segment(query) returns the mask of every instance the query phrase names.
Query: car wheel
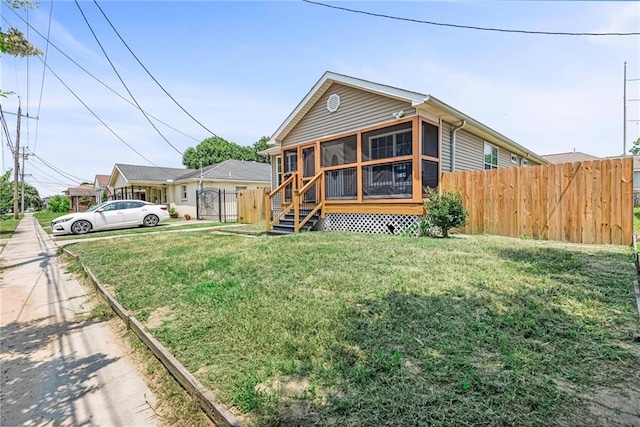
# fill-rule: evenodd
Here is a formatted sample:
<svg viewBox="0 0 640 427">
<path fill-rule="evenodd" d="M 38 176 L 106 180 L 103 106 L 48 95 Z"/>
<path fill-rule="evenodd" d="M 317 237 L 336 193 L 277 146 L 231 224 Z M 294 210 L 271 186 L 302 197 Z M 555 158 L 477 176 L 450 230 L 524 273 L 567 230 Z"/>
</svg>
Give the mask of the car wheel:
<svg viewBox="0 0 640 427">
<path fill-rule="evenodd" d="M 91 225 L 88 221 L 82 220 L 78 221 L 77 221 L 72 225 L 71 230 L 74 234 L 85 234 L 91 231 Z"/>
<path fill-rule="evenodd" d="M 159 221 L 159 218 L 155 215 L 148 215 L 144 218 L 143 223 L 143 225 L 147 227 L 152 227 L 157 225 Z"/>
</svg>

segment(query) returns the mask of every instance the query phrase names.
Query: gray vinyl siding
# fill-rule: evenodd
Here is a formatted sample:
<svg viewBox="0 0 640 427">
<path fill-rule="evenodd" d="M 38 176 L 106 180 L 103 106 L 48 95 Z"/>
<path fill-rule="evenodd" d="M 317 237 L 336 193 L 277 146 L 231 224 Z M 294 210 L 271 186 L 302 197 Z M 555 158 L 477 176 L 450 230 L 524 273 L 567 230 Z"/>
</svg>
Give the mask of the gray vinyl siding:
<svg viewBox="0 0 640 427">
<path fill-rule="evenodd" d="M 365 91 L 334 83 L 283 140 L 282 146 L 287 146 L 348 132 L 353 131 L 393 120 L 392 113 L 402 110 L 404 111 L 404 117 L 415 115 L 415 108 L 411 107 L 410 103 L 375 94 Z M 337 111 L 332 113 L 328 111 L 326 106 L 328 97 L 335 93 L 340 96 L 340 105 Z"/>
<path fill-rule="evenodd" d="M 498 148 L 498 166 L 499 168 L 503 168 L 514 167 L 518 165 L 511 163 L 511 152 L 507 150 L 502 148 Z"/>
<path fill-rule="evenodd" d="M 448 123 L 443 121 L 440 130 L 441 152 L 440 161 L 441 173 L 447 172 L 451 172 L 451 166 L 450 162 L 451 156 L 451 146 L 450 148 L 452 126 Z"/>
<path fill-rule="evenodd" d="M 480 138 L 467 132 L 463 128 L 456 133 L 456 161 L 455 172 L 474 170 L 484 169 L 484 141 Z"/>
</svg>

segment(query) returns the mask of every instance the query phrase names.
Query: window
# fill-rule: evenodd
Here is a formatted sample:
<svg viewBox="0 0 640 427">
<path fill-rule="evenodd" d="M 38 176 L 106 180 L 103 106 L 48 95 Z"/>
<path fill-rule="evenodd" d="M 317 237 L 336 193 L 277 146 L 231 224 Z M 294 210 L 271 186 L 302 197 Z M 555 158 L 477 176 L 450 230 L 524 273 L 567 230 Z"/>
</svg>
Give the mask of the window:
<svg viewBox="0 0 640 427">
<path fill-rule="evenodd" d="M 143 202 L 130 201 L 125 203 L 126 204 L 125 209 L 129 209 L 140 208 L 144 206 L 146 204 Z"/>
<path fill-rule="evenodd" d="M 181 185 L 181 190 L 182 200 L 187 200 L 187 187 L 188 186 L 184 185 L 182 187 Z"/>
<path fill-rule="evenodd" d="M 321 163 L 322 167 L 328 167 L 354 163 L 356 162 L 357 141 L 357 137 L 354 135 L 336 140 L 325 142 L 321 144 Z"/>
<path fill-rule="evenodd" d="M 433 124 L 422 121 L 422 155 L 437 158 L 439 157 L 439 128 Z"/>
<path fill-rule="evenodd" d="M 368 166 L 362 167 L 363 175 L 363 193 L 364 197 L 373 198 L 384 198 L 395 197 L 410 198 L 412 195 L 412 164 L 409 160 L 408 162 L 399 162 Z"/>
<path fill-rule="evenodd" d="M 412 122 L 407 122 L 401 124 L 369 132 L 363 134 L 362 139 L 362 160 L 367 161 L 412 155 Z"/>
<path fill-rule="evenodd" d="M 484 169 L 498 169 L 498 148 L 486 143 L 484 145 Z"/>
<path fill-rule="evenodd" d="M 297 171 L 297 162 L 298 158 L 297 154 L 297 150 L 291 150 L 284 153 L 285 157 L 285 175 L 289 175 L 293 172 Z"/>
<path fill-rule="evenodd" d="M 357 168 L 346 168 L 344 169 L 325 171 L 325 183 L 326 199 L 355 199 L 357 196 Z"/>
<path fill-rule="evenodd" d="M 511 156 L 511 163 L 518 165 L 518 157 L 517 155 L 512 153 Z"/>
<path fill-rule="evenodd" d="M 523 158 L 521 160 L 521 166 L 528 166 L 528 160 Z"/>
<path fill-rule="evenodd" d="M 277 155 L 276 160 L 276 177 L 275 186 L 278 187 L 282 182 L 282 157 Z"/>
<path fill-rule="evenodd" d="M 235 190 L 237 194 L 239 192 L 247 189 L 247 186 L 237 186 L 236 185 Z"/>
<path fill-rule="evenodd" d="M 423 193 L 423 197 L 427 197 L 427 188 L 435 189 L 438 187 L 439 181 L 438 167 L 439 165 L 438 163 L 426 160 L 422 160 L 422 177 L 421 177 Z"/>
</svg>

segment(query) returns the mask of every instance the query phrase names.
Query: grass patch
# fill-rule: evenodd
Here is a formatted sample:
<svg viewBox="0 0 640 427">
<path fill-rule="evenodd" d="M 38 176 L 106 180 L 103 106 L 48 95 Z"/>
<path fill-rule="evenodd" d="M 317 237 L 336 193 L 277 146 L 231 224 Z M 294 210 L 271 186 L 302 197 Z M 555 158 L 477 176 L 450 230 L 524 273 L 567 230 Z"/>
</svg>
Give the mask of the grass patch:
<svg viewBox="0 0 640 427">
<path fill-rule="evenodd" d="M 47 232 L 47 233 L 51 234 L 50 224 L 52 220 L 60 216 L 64 215 L 64 213 L 45 211 L 34 212 L 34 216 L 38 222 Z"/>
<path fill-rule="evenodd" d="M 171 231 L 192 229 L 210 227 L 217 227 L 221 225 L 221 223 L 193 223 L 181 225 L 174 225 L 170 226 L 164 222 L 154 227 L 143 227 L 129 228 L 113 230 L 97 231 L 82 235 L 58 235 L 53 238 L 56 240 L 67 240 L 88 239 L 100 237 L 118 236 L 127 235 L 133 235 L 157 232 L 164 232 Z"/>
<path fill-rule="evenodd" d="M 197 233 L 152 236 L 141 240 L 100 241 L 77 244 L 72 248 L 99 279 L 112 287 L 121 303 L 149 326 L 157 338 L 222 401 L 246 415 L 249 422 L 259 425 L 467 425 L 548 425 L 570 416 L 584 401 L 580 392 L 637 379 L 638 352 L 628 342 L 638 325 L 631 285 L 635 277 L 629 248 L 561 244 L 489 237 L 426 239 L 334 233 L 307 233 L 291 237 L 246 239 L 238 236 Z"/>
<path fill-rule="evenodd" d="M 0 239 L 8 239 L 12 237 L 19 223 L 23 217 L 23 215 L 19 213 L 19 219 L 17 220 L 13 219 L 13 214 L 0 215 Z"/>
<path fill-rule="evenodd" d="M 640 207 L 634 207 L 634 233 L 636 234 L 640 234 Z"/>
</svg>

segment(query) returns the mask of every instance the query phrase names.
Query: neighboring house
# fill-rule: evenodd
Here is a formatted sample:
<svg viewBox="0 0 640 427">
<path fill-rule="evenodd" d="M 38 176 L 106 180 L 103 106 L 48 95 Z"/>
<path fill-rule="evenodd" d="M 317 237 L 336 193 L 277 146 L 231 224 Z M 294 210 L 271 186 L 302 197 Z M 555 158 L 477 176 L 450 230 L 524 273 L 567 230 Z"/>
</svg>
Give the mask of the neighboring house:
<svg viewBox="0 0 640 427">
<path fill-rule="evenodd" d="M 236 160 L 228 160 L 223 162 L 198 169 L 185 169 L 119 164 L 115 165 L 109 180 L 109 186 L 113 188 L 113 198 L 118 199 L 130 198 L 165 204 L 175 208 L 181 216 L 187 214 L 195 218 L 197 214 L 197 190 L 214 189 L 234 194 L 243 189 L 268 188 L 270 184 L 270 164 Z"/>
<path fill-rule="evenodd" d="M 315 177 L 320 184 L 311 190 L 316 194 L 304 194 L 304 200 L 318 202 L 309 209 L 319 208 L 324 219 L 319 225 L 320 229 L 377 232 L 402 229 L 412 225 L 424 212 L 423 204 L 427 187 L 438 188 L 441 173 L 542 164 L 548 161 L 492 129 L 430 95 L 414 92 L 327 71 L 274 133 L 269 142 L 275 146 L 261 153 L 271 156 L 273 190 L 291 176 L 295 176 L 293 186 L 298 189 Z M 289 195 L 293 194 L 289 189 L 286 194 L 274 197 L 270 206 L 275 216 L 288 208 Z"/>
<path fill-rule="evenodd" d="M 554 164 L 561 163 L 570 163 L 582 161 L 601 160 L 604 158 L 594 156 L 577 151 L 572 152 L 542 155 L 543 158 Z M 634 198 L 634 206 L 640 206 L 640 156 L 633 156 L 633 176 Z M 622 156 L 613 156 L 605 158 L 619 158 Z"/>
<path fill-rule="evenodd" d="M 98 203 L 102 201 L 104 196 L 102 195 L 106 194 L 106 199 L 111 198 L 112 194 L 112 190 L 109 186 L 109 181 L 110 175 L 96 175 L 94 181 L 94 186 L 95 196 Z"/>
<path fill-rule="evenodd" d="M 71 210 L 75 212 L 81 212 L 85 210 L 92 205 L 96 204 L 96 197 L 93 185 L 89 184 L 85 184 L 77 187 L 71 187 L 67 189 L 64 193 L 70 200 Z"/>
</svg>

